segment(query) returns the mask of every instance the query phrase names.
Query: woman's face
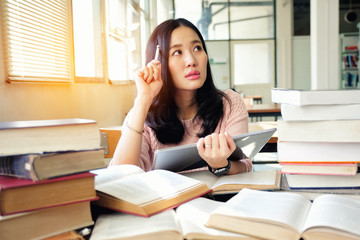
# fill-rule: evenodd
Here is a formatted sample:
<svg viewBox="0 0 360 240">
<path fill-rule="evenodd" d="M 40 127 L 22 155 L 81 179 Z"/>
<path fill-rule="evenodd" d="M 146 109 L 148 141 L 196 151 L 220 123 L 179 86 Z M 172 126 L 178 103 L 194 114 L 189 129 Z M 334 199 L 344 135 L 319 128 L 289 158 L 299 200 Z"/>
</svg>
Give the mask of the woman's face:
<svg viewBox="0 0 360 240">
<path fill-rule="evenodd" d="M 168 67 L 176 89 L 179 90 L 195 90 L 201 87 L 204 83 L 206 79 L 207 71 L 207 61 L 208 59 L 200 39 L 194 30 L 188 27 L 184 26 L 180 26 L 174 30 L 171 35 L 169 52 L 169 56 Z"/>
</svg>

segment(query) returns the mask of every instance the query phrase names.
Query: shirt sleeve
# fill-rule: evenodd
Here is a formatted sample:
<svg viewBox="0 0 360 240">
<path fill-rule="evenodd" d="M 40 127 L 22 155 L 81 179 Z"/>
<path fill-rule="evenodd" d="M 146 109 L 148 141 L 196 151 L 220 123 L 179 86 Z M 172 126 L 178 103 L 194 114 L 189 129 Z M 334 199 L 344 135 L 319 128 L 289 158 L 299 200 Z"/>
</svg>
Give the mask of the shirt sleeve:
<svg viewBox="0 0 360 240">
<path fill-rule="evenodd" d="M 245 104 L 240 94 L 231 90 L 227 90 L 225 93 L 229 98 L 231 102 L 229 104 L 229 102 L 225 100 L 224 105 L 224 120 L 225 127 L 224 131 L 228 132 L 229 134 L 233 136 L 243 134 L 248 132 L 248 113 L 246 109 Z"/>
<path fill-rule="evenodd" d="M 224 131 L 228 132 L 232 136 L 243 134 L 248 132 L 248 113 L 244 102 L 240 94 L 237 93 L 232 90 L 228 90 L 225 92 L 231 101 L 231 104 L 227 101 L 224 102 L 225 110 L 224 115 L 225 127 Z M 246 158 L 239 160 L 244 164 L 246 168 L 246 172 L 252 171 L 252 162 L 250 158 Z"/>
</svg>

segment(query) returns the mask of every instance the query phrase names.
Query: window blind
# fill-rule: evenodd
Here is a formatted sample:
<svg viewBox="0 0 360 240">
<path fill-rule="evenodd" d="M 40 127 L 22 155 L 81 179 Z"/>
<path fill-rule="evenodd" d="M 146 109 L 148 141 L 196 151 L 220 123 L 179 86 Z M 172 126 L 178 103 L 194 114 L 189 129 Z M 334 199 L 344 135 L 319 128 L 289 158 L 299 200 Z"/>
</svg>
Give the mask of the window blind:
<svg viewBox="0 0 360 240">
<path fill-rule="evenodd" d="M 72 82 L 72 61 L 73 56 L 72 37 L 71 4 L 71 0 L 50 0 L 46 1 L 40 0 L 2 0 L 2 10 L 6 60 L 8 81 L 13 82 Z"/>
</svg>

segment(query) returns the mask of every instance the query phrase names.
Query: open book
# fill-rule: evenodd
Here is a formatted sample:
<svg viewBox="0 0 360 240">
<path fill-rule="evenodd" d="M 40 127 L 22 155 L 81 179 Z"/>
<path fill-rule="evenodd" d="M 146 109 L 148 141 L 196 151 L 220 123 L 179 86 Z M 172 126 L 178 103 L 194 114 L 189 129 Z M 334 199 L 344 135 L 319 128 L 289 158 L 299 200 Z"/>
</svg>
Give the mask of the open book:
<svg viewBox="0 0 360 240">
<path fill-rule="evenodd" d="M 208 218 L 210 212 L 224 203 L 201 197 L 180 205 L 175 211 L 171 210 L 165 211 L 147 218 L 121 213 L 116 213 L 100 215 L 97 220 L 92 234 L 90 240 L 112 240 L 151 239 L 161 240 L 184 239 L 190 240 L 201 239 L 226 240 L 255 239 L 244 235 L 209 228 L 204 225 Z"/>
<path fill-rule="evenodd" d="M 360 212 L 360 200 L 336 195 L 327 194 L 317 197 L 313 202 L 298 194 L 292 193 L 271 192 L 243 189 L 236 195 L 211 213 L 206 226 L 210 227 L 235 232 L 261 238 L 279 240 L 278 239 L 296 240 L 302 238 L 307 240 L 316 239 L 360 239 L 360 224 L 359 220 Z"/>
<path fill-rule="evenodd" d="M 236 193 L 245 188 L 261 190 L 270 189 L 280 189 L 280 185 L 281 175 L 278 170 L 258 171 L 252 172 L 242 173 L 231 175 L 216 176 L 209 171 L 205 170 L 206 171 L 197 171 L 182 173 L 184 175 L 201 181 L 206 183 L 212 190 L 213 195 L 217 194 Z"/>
<path fill-rule="evenodd" d="M 101 206 L 115 210 L 142 216 L 149 216 L 167 209 L 175 207 L 185 202 L 203 195 L 211 191 L 206 184 L 198 180 L 187 177 L 180 174 L 164 170 L 155 170 L 147 172 L 136 166 L 132 165 L 121 165 L 93 171 L 92 172 L 98 175 L 95 178 L 95 188 L 99 197 L 94 203 Z"/>
</svg>

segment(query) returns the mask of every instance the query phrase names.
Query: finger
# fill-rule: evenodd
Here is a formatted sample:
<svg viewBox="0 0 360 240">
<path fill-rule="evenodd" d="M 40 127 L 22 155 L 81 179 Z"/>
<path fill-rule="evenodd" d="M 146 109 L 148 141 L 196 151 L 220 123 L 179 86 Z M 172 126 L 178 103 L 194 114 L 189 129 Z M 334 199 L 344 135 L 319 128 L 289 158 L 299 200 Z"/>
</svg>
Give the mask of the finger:
<svg viewBox="0 0 360 240">
<path fill-rule="evenodd" d="M 205 142 L 204 138 L 200 138 L 197 143 L 197 148 L 200 155 L 202 155 L 205 150 L 205 145 L 204 147 Z"/>
<path fill-rule="evenodd" d="M 205 150 L 211 150 L 212 148 L 212 140 L 211 135 L 207 135 L 209 136 L 206 136 L 204 140 L 204 144 Z"/>
<path fill-rule="evenodd" d="M 231 150 L 231 152 L 235 151 L 236 147 L 236 145 L 231 135 L 226 132 L 225 131 L 225 135 L 227 142 L 228 145 L 230 150 Z"/>
<path fill-rule="evenodd" d="M 217 133 L 213 133 L 212 135 L 211 133 L 212 147 L 212 148 L 217 149 L 221 148 L 220 147 L 219 142 L 219 135 Z"/>
<path fill-rule="evenodd" d="M 228 143 L 228 140 L 225 134 L 221 133 L 220 135 L 219 133 L 219 145 L 221 149 L 229 149 L 230 147 Z"/>
<path fill-rule="evenodd" d="M 149 76 L 149 69 L 146 67 L 145 66 L 143 70 L 144 72 L 143 78 L 145 82 L 146 80 L 146 83 Z"/>
<path fill-rule="evenodd" d="M 154 79 L 156 80 L 160 80 L 161 78 L 161 64 L 158 64 L 154 70 Z"/>
</svg>

